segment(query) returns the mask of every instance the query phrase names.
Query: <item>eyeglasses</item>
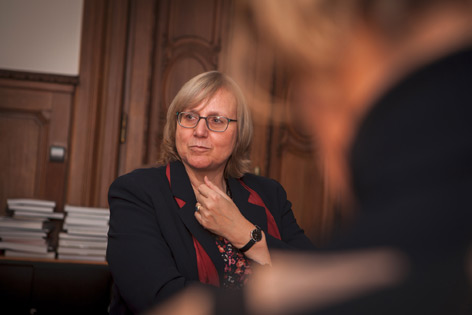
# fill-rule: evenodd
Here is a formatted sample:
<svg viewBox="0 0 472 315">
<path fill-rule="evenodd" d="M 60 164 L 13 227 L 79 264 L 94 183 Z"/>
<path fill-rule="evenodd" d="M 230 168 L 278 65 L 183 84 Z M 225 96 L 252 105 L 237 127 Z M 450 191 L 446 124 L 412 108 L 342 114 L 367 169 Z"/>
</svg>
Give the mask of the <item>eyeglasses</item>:
<svg viewBox="0 0 472 315">
<path fill-rule="evenodd" d="M 236 119 L 232 119 L 222 116 L 213 116 L 213 115 L 205 117 L 199 115 L 195 113 L 187 112 L 176 112 L 178 124 L 185 128 L 195 128 L 201 119 L 204 119 L 209 130 L 216 132 L 223 132 L 227 129 L 230 122 L 236 122 Z"/>
</svg>

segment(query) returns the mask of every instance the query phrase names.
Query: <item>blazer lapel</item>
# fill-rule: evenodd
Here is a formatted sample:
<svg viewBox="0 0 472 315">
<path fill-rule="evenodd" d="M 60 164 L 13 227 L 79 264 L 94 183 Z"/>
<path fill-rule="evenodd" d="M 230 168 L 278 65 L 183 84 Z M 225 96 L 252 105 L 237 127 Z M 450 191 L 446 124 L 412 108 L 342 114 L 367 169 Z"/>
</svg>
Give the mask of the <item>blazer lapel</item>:
<svg viewBox="0 0 472 315">
<path fill-rule="evenodd" d="M 221 278 L 224 267 L 224 262 L 219 252 L 213 235 L 201 226 L 194 216 L 196 200 L 190 181 L 183 165 L 180 161 L 172 162 L 170 166 L 170 180 L 171 190 L 175 198 L 179 199 L 185 203 L 177 212 L 185 226 L 203 247 L 213 262 Z"/>
<path fill-rule="evenodd" d="M 267 219 L 264 207 L 253 204 L 248 201 L 250 196 L 249 191 L 244 188 L 237 179 L 229 178 L 228 181 L 232 195 L 233 200 L 245 218 L 254 224 L 259 226 L 263 230 L 267 233 Z"/>
</svg>

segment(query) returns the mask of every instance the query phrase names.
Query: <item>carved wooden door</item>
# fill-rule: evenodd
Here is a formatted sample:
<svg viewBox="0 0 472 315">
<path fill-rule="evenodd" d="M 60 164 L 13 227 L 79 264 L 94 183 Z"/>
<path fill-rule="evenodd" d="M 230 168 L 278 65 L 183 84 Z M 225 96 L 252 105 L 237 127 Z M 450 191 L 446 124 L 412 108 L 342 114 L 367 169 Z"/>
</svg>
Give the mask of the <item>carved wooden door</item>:
<svg viewBox="0 0 472 315">
<path fill-rule="evenodd" d="M 223 39 L 226 35 L 230 1 L 218 0 L 202 0 L 198 1 L 176 0 L 164 0 L 160 1 L 140 1 L 132 2 L 129 39 L 125 93 L 123 108 L 123 117 L 126 130 L 119 152 L 119 175 L 145 165 L 154 164 L 158 157 L 167 108 L 180 87 L 189 79 L 199 73 L 219 68 L 219 61 Z"/>
</svg>

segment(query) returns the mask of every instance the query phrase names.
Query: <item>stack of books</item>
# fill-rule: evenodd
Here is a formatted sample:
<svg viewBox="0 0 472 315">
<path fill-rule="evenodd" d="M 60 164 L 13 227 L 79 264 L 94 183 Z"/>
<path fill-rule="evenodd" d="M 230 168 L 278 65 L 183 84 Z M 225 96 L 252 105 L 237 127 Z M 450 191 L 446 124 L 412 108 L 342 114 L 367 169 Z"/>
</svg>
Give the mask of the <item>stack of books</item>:
<svg viewBox="0 0 472 315">
<path fill-rule="evenodd" d="M 20 199 L 7 199 L 7 216 L 0 216 L 0 250 L 3 250 L 5 256 L 14 257 L 28 257 L 51 258 L 55 258 L 55 244 L 52 236 L 54 230 L 59 228 L 60 223 L 64 217 L 64 213 L 53 212 L 56 205 L 54 201 L 41 200 L 35 199 L 22 198 Z"/>
<path fill-rule="evenodd" d="M 58 259 L 81 260 L 105 261 L 107 242 L 108 225 L 109 217 L 109 210 L 105 208 L 81 207 L 77 206 L 65 205 L 64 210 L 66 215 L 64 220 L 63 231 L 59 233 L 57 250 L 58 254 Z"/>
</svg>

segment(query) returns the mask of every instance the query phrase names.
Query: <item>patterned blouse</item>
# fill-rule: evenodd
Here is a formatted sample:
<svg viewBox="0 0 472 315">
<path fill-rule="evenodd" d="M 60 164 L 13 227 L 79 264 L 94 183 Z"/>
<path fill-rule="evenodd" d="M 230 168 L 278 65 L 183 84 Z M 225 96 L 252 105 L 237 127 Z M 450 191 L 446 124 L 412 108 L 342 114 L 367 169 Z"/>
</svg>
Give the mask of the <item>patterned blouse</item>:
<svg viewBox="0 0 472 315">
<path fill-rule="evenodd" d="M 242 288 L 246 282 L 252 272 L 250 263 L 248 259 L 235 247 L 227 240 L 220 236 L 214 235 L 215 237 L 217 246 L 222 257 L 225 263 L 224 274 L 224 278 L 222 282 L 222 287 L 225 288 L 235 289 Z"/>
<path fill-rule="evenodd" d="M 249 260 L 242 253 L 227 240 L 220 236 L 214 235 L 218 249 L 225 263 L 224 274 L 224 278 L 222 284 L 223 288 L 237 289 L 243 287 L 252 272 Z M 227 189 L 226 192 L 229 197 L 232 198 L 232 194 L 227 180 L 226 178 L 226 185 Z"/>
</svg>

